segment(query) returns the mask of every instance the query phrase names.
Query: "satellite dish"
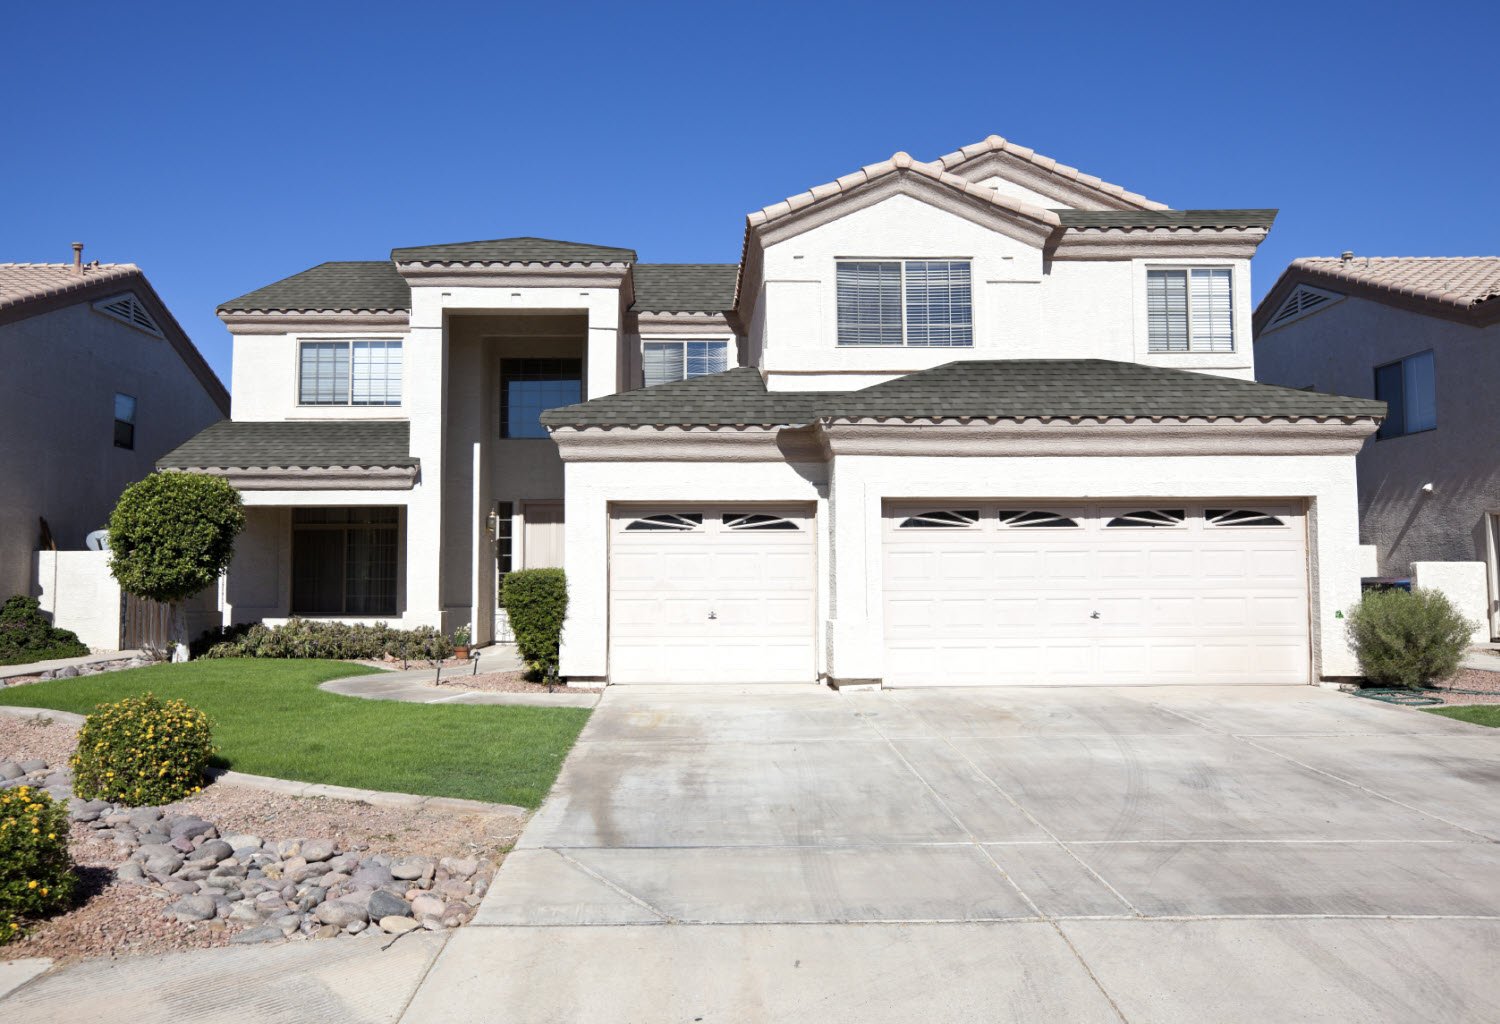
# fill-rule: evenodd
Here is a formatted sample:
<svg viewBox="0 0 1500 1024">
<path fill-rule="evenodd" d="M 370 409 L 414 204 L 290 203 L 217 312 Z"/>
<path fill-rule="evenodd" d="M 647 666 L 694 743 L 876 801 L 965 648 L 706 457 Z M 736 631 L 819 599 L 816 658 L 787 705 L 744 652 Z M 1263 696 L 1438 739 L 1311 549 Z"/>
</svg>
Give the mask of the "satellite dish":
<svg viewBox="0 0 1500 1024">
<path fill-rule="evenodd" d="M 91 532 L 86 536 L 85 541 L 86 549 L 94 551 L 103 551 L 108 550 L 108 531 L 104 529 Z"/>
</svg>

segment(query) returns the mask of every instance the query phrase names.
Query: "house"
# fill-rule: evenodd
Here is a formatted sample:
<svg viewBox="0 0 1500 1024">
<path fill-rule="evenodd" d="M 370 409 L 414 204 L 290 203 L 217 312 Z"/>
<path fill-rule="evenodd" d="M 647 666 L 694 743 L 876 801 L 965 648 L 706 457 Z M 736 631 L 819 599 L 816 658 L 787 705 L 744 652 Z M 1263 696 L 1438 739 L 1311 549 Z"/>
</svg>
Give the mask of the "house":
<svg viewBox="0 0 1500 1024">
<path fill-rule="evenodd" d="M 0 598 L 34 590 L 33 552 L 41 546 L 84 550 L 87 534 L 103 528 L 123 488 L 152 472 L 157 458 L 229 413 L 228 393 L 136 265 L 83 263 L 81 244 L 74 243 L 72 263 L 0 263 L 0 365 L 4 365 L 7 383 L 0 419 Z"/>
<path fill-rule="evenodd" d="M 292 613 L 453 627 L 472 621 L 477 644 L 495 636 L 497 577 L 511 569 L 563 562 L 571 589 L 561 671 L 580 682 L 826 682 L 836 685 L 1225 682 L 1300 683 L 1357 672 L 1337 616 L 1359 596 L 1354 456 L 1383 413 L 1381 403 L 1256 384 L 1250 333 L 1250 260 L 1275 218 L 1272 210 L 1176 210 L 994 136 L 929 163 L 901 154 L 749 215 L 737 266 L 642 264 L 630 249 L 525 237 L 394 249 L 387 261 L 323 264 L 226 303 L 218 312 L 235 337 L 233 415 L 164 458 L 161 465 L 224 475 L 244 491 L 251 517 L 226 583 L 230 621 L 279 620 Z"/>
<path fill-rule="evenodd" d="M 1473 597 L 1460 603 L 1484 624 L 1484 636 L 1500 635 L 1500 578 L 1496 565 L 1500 526 L 1500 462 L 1490 441 L 1500 435 L 1500 414 L 1491 385 L 1500 378 L 1500 257 L 1367 257 L 1346 253 L 1339 257 L 1294 259 L 1254 313 L 1257 378 L 1269 383 L 1373 397 L 1389 404 L 1390 413 L 1357 456 L 1361 534 L 1377 550 L 1379 575 L 1405 578 L 1415 563 L 1472 563 Z"/>
</svg>

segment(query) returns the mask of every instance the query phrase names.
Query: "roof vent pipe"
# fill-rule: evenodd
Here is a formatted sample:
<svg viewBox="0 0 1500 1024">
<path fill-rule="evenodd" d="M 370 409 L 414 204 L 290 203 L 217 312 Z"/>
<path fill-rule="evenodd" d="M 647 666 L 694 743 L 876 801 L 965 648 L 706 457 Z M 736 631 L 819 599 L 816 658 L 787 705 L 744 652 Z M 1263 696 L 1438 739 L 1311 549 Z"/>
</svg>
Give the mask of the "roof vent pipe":
<svg viewBox="0 0 1500 1024">
<path fill-rule="evenodd" d="M 1340 256 L 1341 262 L 1348 263 L 1352 261 L 1354 257 L 1354 252 L 1350 250 L 1344 250 Z"/>
<path fill-rule="evenodd" d="M 83 274 L 82 256 L 84 248 L 84 243 L 80 242 L 72 242 L 73 260 L 73 267 L 74 273 Z"/>
</svg>

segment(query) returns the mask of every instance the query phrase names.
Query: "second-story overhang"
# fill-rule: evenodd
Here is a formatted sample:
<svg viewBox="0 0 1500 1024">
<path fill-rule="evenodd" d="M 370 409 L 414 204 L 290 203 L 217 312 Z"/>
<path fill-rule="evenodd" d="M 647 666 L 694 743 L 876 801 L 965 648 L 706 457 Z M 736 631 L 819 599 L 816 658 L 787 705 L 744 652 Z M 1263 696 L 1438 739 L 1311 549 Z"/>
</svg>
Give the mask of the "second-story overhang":
<svg viewBox="0 0 1500 1024">
<path fill-rule="evenodd" d="M 245 421 L 220 420 L 158 459 L 158 469 L 222 476 L 240 490 L 411 490 L 419 477 L 419 460 L 410 455 L 410 423 L 395 420 Z"/>
</svg>

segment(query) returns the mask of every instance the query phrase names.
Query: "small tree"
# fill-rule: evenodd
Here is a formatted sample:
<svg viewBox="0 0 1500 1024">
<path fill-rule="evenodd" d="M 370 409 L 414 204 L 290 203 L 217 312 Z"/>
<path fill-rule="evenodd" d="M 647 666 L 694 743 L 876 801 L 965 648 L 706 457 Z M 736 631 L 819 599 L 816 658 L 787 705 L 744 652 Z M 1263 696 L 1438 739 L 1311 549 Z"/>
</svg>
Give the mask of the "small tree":
<svg viewBox="0 0 1500 1024">
<path fill-rule="evenodd" d="M 549 683 L 557 677 L 560 640 L 567 608 L 567 591 L 564 571 L 558 567 L 514 571 L 506 575 L 502 589 L 502 603 L 515 636 L 519 653 L 533 673 Z"/>
<path fill-rule="evenodd" d="M 1464 617 L 1441 591 L 1417 588 L 1409 592 L 1397 589 L 1367 592 L 1348 616 L 1346 631 L 1364 676 L 1379 685 L 1420 688 L 1454 675 L 1470 642 L 1476 625 Z"/>
<path fill-rule="evenodd" d="M 127 487 L 113 510 L 108 526 L 111 571 L 125 593 L 171 605 L 174 648 L 174 662 L 188 658 L 181 602 L 213 584 L 226 571 L 232 557 L 234 540 L 245 525 L 242 497 L 227 481 L 215 476 L 176 472 L 157 472 Z"/>
</svg>

